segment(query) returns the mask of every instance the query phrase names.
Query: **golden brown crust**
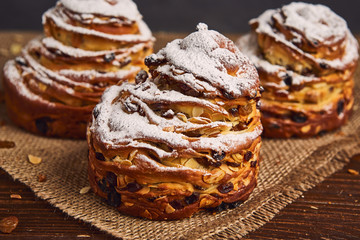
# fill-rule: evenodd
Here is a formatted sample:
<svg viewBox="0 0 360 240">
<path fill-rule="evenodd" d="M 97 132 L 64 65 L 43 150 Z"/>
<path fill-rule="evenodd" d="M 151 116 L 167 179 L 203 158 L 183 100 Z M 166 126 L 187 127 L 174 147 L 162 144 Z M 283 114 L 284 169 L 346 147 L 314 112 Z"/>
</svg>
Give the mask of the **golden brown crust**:
<svg viewBox="0 0 360 240">
<path fill-rule="evenodd" d="M 302 3 L 292 3 L 279 9 L 269 10 L 250 22 L 253 29 L 252 33 L 240 39 L 238 43 L 239 47 L 247 53 L 254 62 L 258 70 L 262 85 L 264 89 L 261 102 L 262 120 L 264 127 L 264 136 L 276 138 L 303 137 L 309 137 L 338 128 L 346 122 L 349 117 L 353 103 L 353 76 L 356 68 L 358 57 L 358 46 L 357 42 L 348 29 L 344 20 L 338 16 L 325 6 Z"/>
<path fill-rule="evenodd" d="M 81 138 L 86 138 L 86 126 L 90 118 L 92 109 L 99 100 L 104 90 L 109 86 L 126 81 L 133 82 L 137 73 L 146 66 L 143 62 L 145 57 L 152 53 L 153 39 L 149 30 L 141 18 L 130 20 L 125 17 L 95 14 L 84 14 L 80 12 L 73 12 L 63 6 L 62 2 L 58 2 L 56 6 L 46 12 L 43 16 L 44 29 L 46 37 L 33 39 L 24 48 L 20 57 L 10 61 L 4 66 L 4 87 L 6 94 L 6 103 L 10 117 L 16 124 L 33 133 L 50 137 Z M 83 10 L 82 2 L 64 1 L 73 8 Z M 112 6 L 108 9 L 105 2 L 96 2 L 112 13 Z M 135 16 L 139 15 L 135 5 L 129 2 Z"/>
<path fill-rule="evenodd" d="M 20 93 L 17 86 L 13 84 L 14 78 L 10 80 L 8 79 L 5 68 L 4 80 L 5 98 L 8 116 L 17 125 L 35 134 L 53 137 L 78 138 L 84 138 L 84 132 L 86 132 L 86 127 L 91 115 L 91 112 L 95 104 L 82 107 L 81 108 L 77 107 L 67 106 L 59 103 L 55 104 L 50 104 L 49 102 L 38 100 L 33 100 Z"/>
<path fill-rule="evenodd" d="M 245 56 L 240 53 L 233 43 L 217 32 L 207 30 L 207 25 L 199 24 L 199 31 L 191 34 L 184 39 L 173 41 L 157 53 L 146 58 L 145 62 L 149 68 L 152 78 L 148 78 L 147 72 L 141 72 L 136 78 L 137 86 L 126 83 L 109 88 L 104 94 L 101 101 L 94 109 L 92 122 L 88 128 L 89 162 L 89 179 L 94 192 L 107 199 L 108 203 L 123 213 L 155 220 L 169 220 L 189 217 L 199 210 L 216 208 L 222 204 L 246 200 L 256 185 L 259 168 L 259 155 L 262 129 L 258 104 L 260 96 L 259 80 L 255 69 Z M 202 62 L 191 62 L 199 58 Z"/>
<path fill-rule="evenodd" d="M 153 220 L 171 220 L 189 217 L 200 210 L 218 207 L 222 202 L 229 203 L 246 200 L 256 185 L 256 181 L 259 169 L 259 160 L 254 160 L 247 162 L 240 172 L 232 172 L 237 175 L 238 181 L 235 186 L 238 189 L 234 189 L 228 194 L 223 194 L 216 190 L 210 193 L 196 189 L 208 184 L 203 181 L 204 176 L 209 173 L 200 173 L 192 171 L 167 172 L 163 171 L 160 173 L 154 169 L 149 169 L 145 162 L 134 160 L 137 170 L 129 172 L 123 165 L 115 162 L 102 161 L 96 158 L 95 149 L 90 146 L 89 157 L 89 178 L 91 186 L 94 192 L 102 197 L 106 198 L 109 204 L 115 206 L 120 212 L 134 216 L 147 218 Z M 139 190 L 135 192 L 130 192 L 128 186 L 134 183 L 134 179 L 138 185 Z M 150 189 L 146 180 L 157 182 L 154 176 L 159 176 L 162 183 L 154 183 Z M 258 159 L 259 147 L 256 149 L 248 149 L 254 153 L 253 159 Z M 230 179 L 234 176 L 227 174 L 223 176 L 223 180 Z M 228 168 L 228 165 L 224 164 L 217 170 L 222 172 L 221 168 Z M 177 189 L 172 189 L 175 184 L 178 184 Z M 141 185 L 138 183 L 140 179 L 144 181 Z M 147 177 L 142 171 L 146 169 Z M 118 198 L 113 199 L 113 195 L 117 195 Z M 111 184 L 116 181 L 116 186 Z M 116 180 L 110 179 L 116 176 Z M 227 181 L 222 181 L 224 185 Z M 260 143 L 260 137 L 257 142 Z"/>
</svg>

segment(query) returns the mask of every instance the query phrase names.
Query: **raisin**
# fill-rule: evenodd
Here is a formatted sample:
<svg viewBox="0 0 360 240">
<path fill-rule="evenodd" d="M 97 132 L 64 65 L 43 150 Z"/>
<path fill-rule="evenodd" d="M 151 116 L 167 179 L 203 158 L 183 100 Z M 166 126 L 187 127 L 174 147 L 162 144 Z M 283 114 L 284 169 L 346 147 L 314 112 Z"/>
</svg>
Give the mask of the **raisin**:
<svg viewBox="0 0 360 240">
<path fill-rule="evenodd" d="M 286 75 L 283 80 L 284 82 L 287 86 L 291 86 L 292 84 L 293 79 L 292 78 L 290 75 L 286 74 Z"/>
<path fill-rule="evenodd" d="M 224 159 L 226 155 L 226 153 L 222 151 L 220 152 L 212 151 L 212 155 L 213 159 L 214 159 L 218 161 L 220 161 Z"/>
<path fill-rule="evenodd" d="M 185 92 L 186 95 L 194 97 L 198 97 L 201 96 L 201 93 L 191 88 L 191 89 Z"/>
<path fill-rule="evenodd" d="M 260 86 L 259 89 L 260 93 L 263 93 L 265 90 L 263 86 Z"/>
<path fill-rule="evenodd" d="M 115 59 L 115 54 L 113 53 L 109 53 L 111 54 L 106 54 L 104 57 L 104 61 L 107 63 L 109 63 Z"/>
<path fill-rule="evenodd" d="M 107 187 L 107 183 L 105 179 L 102 179 L 98 181 L 97 184 L 101 191 L 105 193 L 109 193 L 109 188 Z"/>
<path fill-rule="evenodd" d="M 142 70 L 136 75 L 135 80 L 136 84 L 138 84 L 142 83 L 146 81 L 148 77 L 148 73 L 144 70 Z"/>
<path fill-rule="evenodd" d="M 141 188 L 142 190 L 142 186 L 136 182 L 130 182 L 132 183 L 128 183 L 126 187 L 126 189 L 130 192 L 136 192 L 140 190 Z"/>
<path fill-rule="evenodd" d="M 137 112 L 139 110 L 139 106 L 137 104 L 126 102 L 125 101 L 123 105 L 125 109 L 128 113 Z"/>
<path fill-rule="evenodd" d="M 35 51 L 34 53 L 37 59 L 38 57 L 38 60 L 41 56 L 41 55 L 39 51 Z"/>
<path fill-rule="evenodd" d="M 220 167 L 221 166 L 221 162 L 219 161 L 213 162 L 215 161 L 211 161 L 210 160 L 209 165 L 215 167 Z"/>
<path fill-rule="evenodd" d="M 100 111 L 98 107 L 96 106 L 93 110 L 93 112 L 92 112 L 95 119 L 97 118 L 100 113 Z"/>
<path fill-rule="evenodd" d="M 256 109 L 260 110 L 261 108 L 261 101 L 257 101 L 256 104 Z"/>
<path fill-rule="evenodd" d="M 233 131 L 240 131 L 246 129 L 247 127 L 245 124 L 241 123 L 238 124 L 231 129 Z"/>
<path fill-rule="evenodd" d="M 185 197 L 185 203 L 188 205 L 192 204 L 198 201 L 199 200 L 199 196 L 200 194 L 196 192 L 195 191 L 192 195 Z"/>
<path fill-rule="evenodd" d="M 141 107 L 138 112 L 140 116 L 145 116 L 145 113 L 143 109 Z"/>
<path fill-rule="evenodd" d="M 329 67 L 329 65 L 325 63 L 320 63 L 320 65 L 319 63 L 320 67 L 324 69 L 328 69 Z"/>
<path fill-rule="evenodd" d="M 252 158 L 253 154 L 251 151 L 247 151 L 244 155 L 244 160 L 247 161 L 248 161 Z"/>
<path fill-rule="evenodd" d="M 230 114 L 234 116 L 239 116 L 239 112 L 238 108 L 230 108 L 229 111 Z"/>
<path fill-rule="evenodd" d="M 232 182 L 229 182 L 222 184 L 217 187 L 217 188 L 219 192 L 224 194 L 229 192 L 233 190 L 234 186 Z"/>
<path fill-rule="evenodd" d="M 291 116 L 291 120 L 297 123 L 303 123 L 307 121 L 307 116 L 302 113 L 293 113 Z"/>
<path fill-rule="evenodd" d="M 210 195 L 218 199 L 222 199 L 222 198 L 219 194 L 215 193 L 211 193 Z"/>
<path fill-rule="evenodd" d="M 179 87 L 184 91 L 189 91 L 191 88 L 186 84 L 182 83 L 178 85 L 180 86 Z"/>
<path fill-rule="evenodd" d="M 39 118 L 35 120 L 35 124 L 37 129 L 40 133 L 44 135 L 48 132 L 49 128 L 48 124 L 53 121 L 51 118 L 47 117 L 41 117 L 43 118 Z"/>
<path fill-rule="evenodd" d="M 158 197 L 151 197 L 146 199 L 150 202 L 154 202 L 157 198 Z"/>
<path fill-rule="evenodd" d="M 155 55 L 151 55 L 147 57 L 146 57 L 144 61 L 146 63 L 144 64 L 148 66 L 155 65 L 160 65 L 163 61 L 164 63 L 165 59 L 161 59 L 159 58 Z"/>
<path fill-rule="evenodd" d="M 107 200 L 108 204 L 114 207 L 119 207 L 121 203 L 121 195 L 117 192 L 116 191 L 113 187 L 110 192 L 109 192 L 107 196 Z"/>
<path fill-rule="evenodd" d="M 231 94 L 224 90 L 222 90 L 222 93 L 224 97 L 230 100 L 236 99 L 234 97 L 234 96 L 231 95 Z"/>
<path fill-rule="evenodd" d="M 105 161 L 105 158 L 103 154 L 99 152 L 95 152 L 95 155 L 96 159 L 100 160 L 101 161 Z"/>
<path fill-rule="evenodd" d="M 251 167 L 256 167 L 257 163 L 256 159 L 255 161 L 253 161 L 250 163 Z"/>
<path fill-rule="evenodd" d="M 229 166 L 234 167 L 238 167 L 241 165 L 239 163 L 233 162 L 228 162 L 228 161 L 225 163 Z"/>
<path fill-rule="evenodd" d="M 343 114 L 344 109 L 344 106 L 345 104 L 343 99 L 342 99 L 338 101 L 337 106 L 337 113 L 339 116 L 342 112 Z"/>
<path fill-rule="evenodd" d="M 304 68 L 301 73 L 303 75 L 307 75 L 311 73 L 311 69 L 309 68 Z"/>
<path fill-rule="evenodd" d="M 174 112 L 171 110 L 167 110 L 169 111 L 166 111 L 162 113 L 161 114 L 162 117 L 169 118 L 173 118 L 174 116 Z"/>
<path fill-rule="evenodd" d="M 15 60 L 16 63 L 21 66 L 27 67 L 28 65 L 25 60 L 24 58 L 20 57 L 16 57 Z"/>
<path fill-rule="evenodd" d="M 174 209 L 182 209 L 184 207 L 181 201 L 179 200 L 174 200 L 169 203 Z"/>
<path fill-rule="evenodd" d="M 201 191 L 204 190 L 206 189 L 202 187 L 197 185 L 194 185 L 194 188 Z"/>
<path fill-rule="evenodd" d="M 17 217 L 13 216 L 8 216 L 10 217 L 6 217 L 0 220 L 0 231 L 3 233 L 10 233 L 17 227 L 18 223 L 19 222 Z"/>
<path fill-rule="evenodd" d="M 117 178 L 116 174 L 115 174 L 112 172 L 107 172 L 106 176 L 106 180 L 110 186 L 112 186 L 116 187 L 117 185 Z"/>
</svg>

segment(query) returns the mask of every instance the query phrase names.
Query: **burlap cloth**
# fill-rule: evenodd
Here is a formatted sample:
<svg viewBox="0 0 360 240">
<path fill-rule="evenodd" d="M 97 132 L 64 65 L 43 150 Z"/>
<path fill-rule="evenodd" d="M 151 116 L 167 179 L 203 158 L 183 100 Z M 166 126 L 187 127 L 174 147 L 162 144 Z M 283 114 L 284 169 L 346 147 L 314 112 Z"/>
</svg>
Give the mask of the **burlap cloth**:
<svg viewBox="0 0 360 240">
<path fill-rule="evenodd" d="M 80 194 L 80 189 L 89 185 L 87 179 L 87 145 L 85 141 L 61 140 L 40 137 L 27 133 L 11 124 L 6 118 L 4 103 L 0 105 L 0 118 L 5 120 L 7 125 L 0 127 L 0 140 L 14 141 L 17 147 L 10 149 L 0 149 L 0 166 L 16 179 L 26 184 L 41 198 L 46 200 L 69 215 L 89 223 L 115 236 L 125 239 L 204 239 L 239 238 L 247 233 L 260 227 L 272 218 L 283 208 L 297 198 L 304 192 L 345 165 L 353 154 L 360 153 L 360 111 L 359 107 L 360 99 L 359 91 L 360 81 L 357 82 L 355 93 L 356 97 L 354 112 L 348 124 L 338 131 L 326 135 L 305 140 L 300 139 L 282 140 L 264 139 L 261 153 L 263 158 L 257 187 L 249 199 L 238 208 L 225 211 L 215 215 L 205 212 L 197 214 L 191 218 L 177 221 L 151 221 L 123 215 L 118 212 L 92 193 Z M 157 49 L 176 36 L 167 34 L 157 34 Z M 34 165 L 28 162 L 28 153 L 43 158 L 41 165 Z M 2 48 L 8 48 L 12 42 L 12 37 L 5 38 L 0 33 Z M 46 182 L 38 182 L 37 177 L 40 172 L 48 177 Z M 1 61 L 8 57 L 12 56 L 2 56 Z"/>
</svg>

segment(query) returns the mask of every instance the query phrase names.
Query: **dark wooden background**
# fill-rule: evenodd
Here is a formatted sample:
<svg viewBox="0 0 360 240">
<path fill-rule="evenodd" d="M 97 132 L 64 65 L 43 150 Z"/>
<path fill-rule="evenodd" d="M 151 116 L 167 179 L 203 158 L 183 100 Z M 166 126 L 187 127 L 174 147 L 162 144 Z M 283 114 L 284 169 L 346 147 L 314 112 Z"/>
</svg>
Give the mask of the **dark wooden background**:
<svg viewBox="0 0 360 240">
<path fill-rule="evenodd" d="M 248 22 L 251 18 L 256 17 L 267 9 L 280 7 L 291 2 L 291 0 L 188 0 L 134 0 L 137 4 L 139 9 L 145 20 L 153 31 L 187 32 L 188 33 L 193 31 L 198 22 L 204 22 L 208 24 L 210 28 L 221 32 L 234 33 L 243 33 L 249 31 Z M 0 30 L 41 30 L 41 16 L 44 11 L 53 6 L 57 0 L 0 0 Z M 321 0 L 305 0 L 305 2 L 325 4 L 347 21 L 351 30 L 356 33 L 360 33 L 360 16 L 359 12 L 360 6 L 360 0 L 354 0 L 331 1 Z"/>
</svg>

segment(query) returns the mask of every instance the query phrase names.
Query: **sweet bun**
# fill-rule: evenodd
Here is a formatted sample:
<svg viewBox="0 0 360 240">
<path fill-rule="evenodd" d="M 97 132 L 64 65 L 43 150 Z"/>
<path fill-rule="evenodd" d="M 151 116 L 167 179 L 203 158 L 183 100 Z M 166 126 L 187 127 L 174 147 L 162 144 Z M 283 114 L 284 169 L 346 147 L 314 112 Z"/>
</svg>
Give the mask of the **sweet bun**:
<svg viewBox="0 0 360 240">
<path fill-rule="evenodd" d="M 152 52 L 153 38 L 149 29 L 143 21 L 134 3 L 129 0 L 108 1 L 102 0 L 60 0 L 55 7 L 48 10 L 43 16 L 44 31 L 46 36 L 32 40 L 23 50 L 21 56 L 7 62 L 4 68 L 4 85 L 6 102 L 8 113 L 13 122 L 31 132 L 42 135 L 54 137 L 77 138 L 85 138 L 87 125 L 93 108 L 99 100 L 106 87 L 125 81 L 133 82 L 136 75 L 144 66 L 143 59 Z"/>
<path fill-rule="evenodd" d="M 345 21 L 325 6 L 296 2 L 274 10 L 267 10 L 257 18 L 250 21 L 253 32 L 243 37 L 237 42 L 240 49 L 247 54 L 257 67 L 262 85 L 265 90 L 261 101 L 262 121 L 264 128 L 264 136 L 285 138 L 294 136 L 301 137 L 309 137 L 338 128 L 346 122 L 350 115 L 353 104 L 353 80 L 358 58 L 358 45 L 356 40 L 350 32 Z"/>
<path fill-rule="evenodd" d="M 260 121 L 260 112 L 257 107 L 260 96 L 260 87 L 258 75 L 254 66 L 238 49 L 234 43 L 216 31 L 208 30 L 206 24 L 198 24 L 198 31 L 184 38 L 172 41 L 157 53 L 146 58 L 145 63 L 149 67 L 152 79 L 143 71 L 136 76 L 136 85 L 125 83 L 119 86 L 110 87 L 104 94 L 101 101 L 94 109 L 92 122 L 88 128 L 89 160 L 89 179 L 94 192 L 107 200 L 107 202 L 123 213 L 155 220 L 179 219 L 189 217 L 199 210 L 210 209 L 229 204 L 233 206 L 247 199 L 256 185 L 259 167 L 262 125 Z"/>
</svg>

